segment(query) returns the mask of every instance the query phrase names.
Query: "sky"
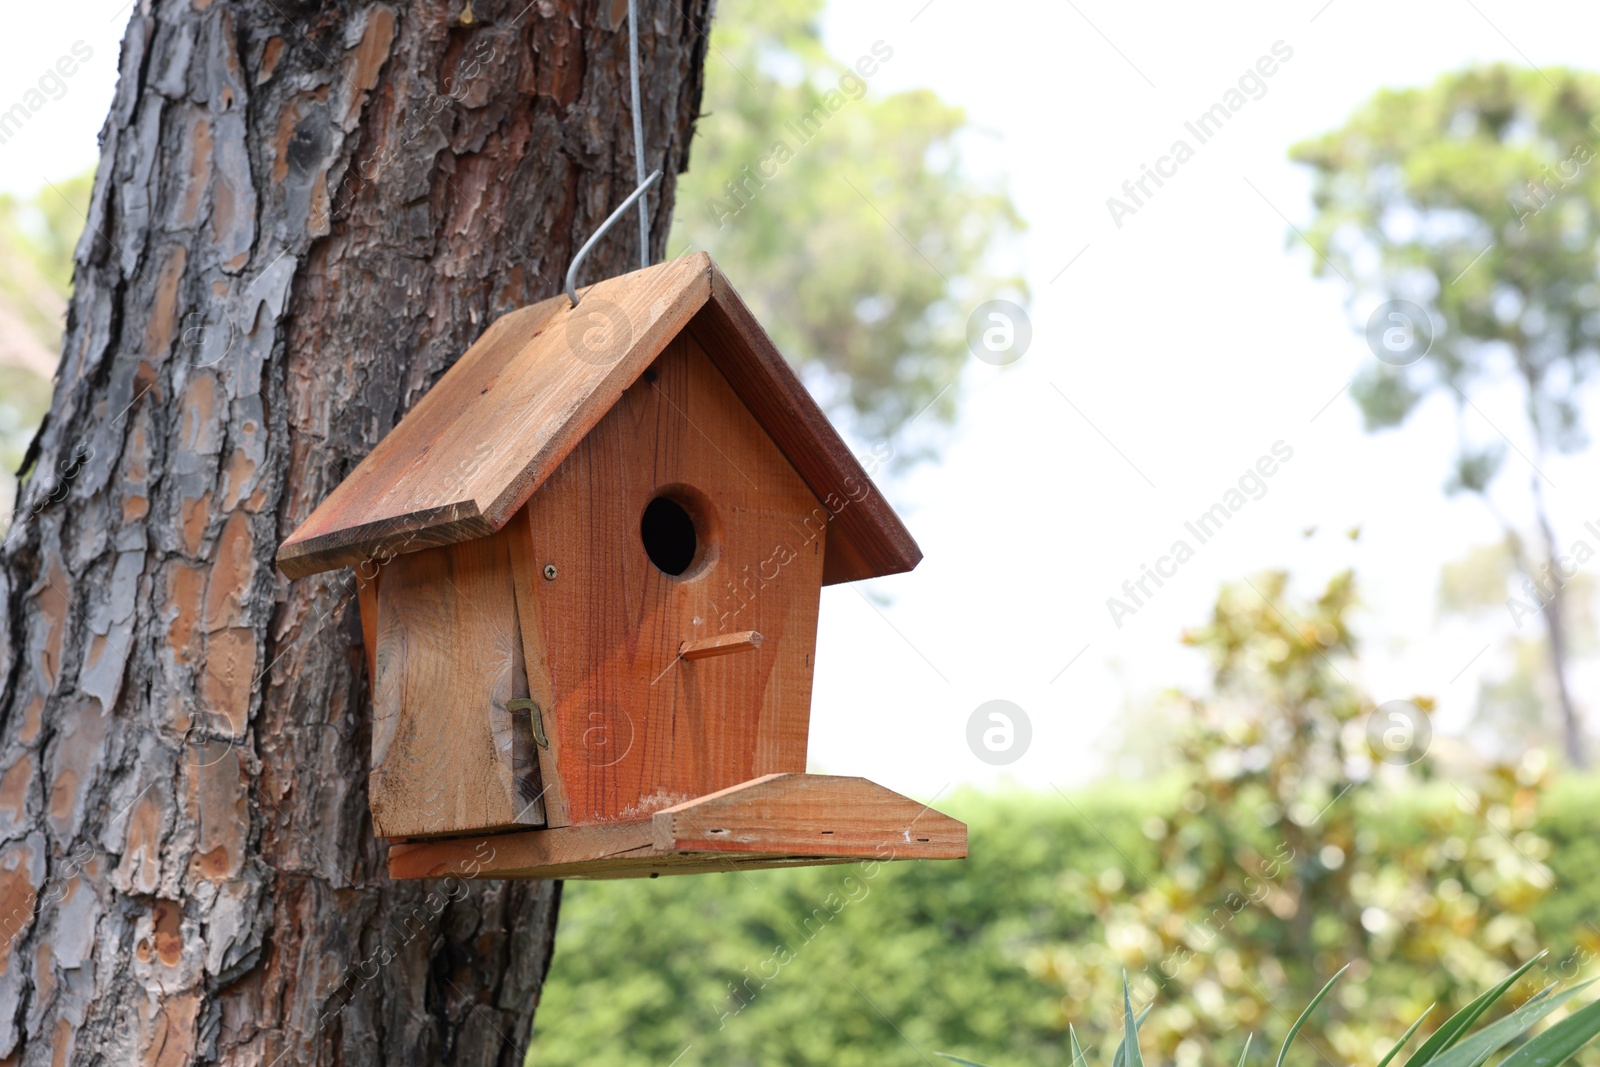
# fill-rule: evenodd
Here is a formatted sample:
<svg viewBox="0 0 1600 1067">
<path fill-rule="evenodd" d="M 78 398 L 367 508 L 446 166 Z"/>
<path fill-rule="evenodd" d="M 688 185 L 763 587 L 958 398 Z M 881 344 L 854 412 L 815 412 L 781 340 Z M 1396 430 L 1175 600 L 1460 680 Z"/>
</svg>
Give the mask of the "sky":
<svg viewBox="0 0 1600 1067">
<path fill-rule="evenodd" d="M 1313 279 L 1314 255 L 1291 231 L 1310 219 L 1308 176 L 1286 158 L 1289 144 L 1337 126 L 1379 87 L 1422 84 L 1476 62 L 1584 65 L 1600 35 L 1600 11 L 1578 4 L 1516 4 L 1501 0 L 1395 4 L 1350 0 L 1227 4 L 898 0 L 831 4 L 824 25 L 829 50 L 849 62 L 884 41 L 894 52 L 869 85 L 873 95 L 924 87 L 965 108 L 976 130 L 966 143 L 971 170 L 1006 184 L 1029 228 L 1010 255 L 1029 279 L 1031 343 L 1018 361 L 1000 368 L 974 360 L 958 385 L 962 414 L 939 459 L 883 483 L 926 555 L 914 573 L 823 591 L 811 736 L 813 770 L 864 776 L 925 800 L 960 786 L 1064 788 L 1119 771 L 1113 755 L 1125 716 L 1167 686 L 1202 684 L 1205 664 L 1178 637 L 1205 619 L 1221 583 L 1280 566 L 1307 592 L 1347 565 L 1356 568 L 1365 601 L 1357 620 L 1366 650 L 1358 680 L 1378 703 L 1425 693 L 1439 700 L 1436 729 L 1460 732 L 1481 680 L 1506 669 L 1498 650 L 1511 618 L 1439 619 L 1435 596 L 1440 565 L 1499 535 L 1482 503 L 1441 493 L 1457 433 L 1455 409 L 1431 400 L 1401 431 L 1367 436 L 1344 387 L 1373 358 L 1355 327 L 1372 308 L 1347 306 L 1343 283 Z M 0 191 L 26 193 L 92 165 L 129 7 L 118 0 L 68 0 L 9 11 L 12 31 L 0 39 L 0 111 L 21 99 L 64 56 L 78 56 L 73 75 L 49 84 L 49 106 L 0 148 Z M 1105 602 L 1185 536 L 1184 525 L 1222 498 L 1263 457 L 1275 457 L 1263 496 L 1251 500 L 1134 614 L 1114 619 Z M 1114 217 L 1107 205 L 1264 55 L 1276 58 L 1266 86 L 1134 213 Z M 1600 546 L 1596 459 L 1588 453 L 1544 465 L 1559 538 Z M 1467 418 L 1469 432 L 1527 450 L 1514 394 L 1489 396 Z M 1004 700 L 1018 729 L 1004 765 L 979 757 L 968 728 Z M 1525 508 L 1529 467 L 1513 455 L 1501 480 L 1507 510 Z M 1600 679 L 1586 664 L 1574 678 L 1581 703 Z"/>
</svg>

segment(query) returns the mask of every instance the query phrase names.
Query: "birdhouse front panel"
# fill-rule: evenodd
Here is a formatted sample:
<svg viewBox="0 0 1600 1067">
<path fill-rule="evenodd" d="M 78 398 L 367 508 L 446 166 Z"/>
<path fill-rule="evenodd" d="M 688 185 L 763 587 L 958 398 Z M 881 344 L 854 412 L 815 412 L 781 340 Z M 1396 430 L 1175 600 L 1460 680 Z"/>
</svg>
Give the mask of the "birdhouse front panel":
<svg viewBox="0 0 1600 1067">
<path fill-rule="evenodd" d="M 681 335 L 667 347 L 538 490 L 511 527 L 529 554 L 516 576 L 531 697 L 542 710 L 548 746 L 539 750 L 549 826 L 638 818 L 768 773 L 804 772 L 816 626 L 829 514 L 692 336 Z"/>
</svg>

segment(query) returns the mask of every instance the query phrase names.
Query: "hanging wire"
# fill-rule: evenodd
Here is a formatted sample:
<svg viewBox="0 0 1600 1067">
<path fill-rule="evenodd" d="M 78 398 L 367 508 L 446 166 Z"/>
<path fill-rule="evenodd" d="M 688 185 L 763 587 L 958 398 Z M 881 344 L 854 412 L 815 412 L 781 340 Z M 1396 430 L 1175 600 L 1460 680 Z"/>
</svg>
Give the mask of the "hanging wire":
<svg viewBox="0 0 1600 1067">
<path fill-rule="evenodd" d="M 566 292 L 573 307 L 577 306 L 578 300 L 575 285 L 577 271 L 583 260 L 595 244 L 626 212 L 634 202 L 640 200 L 647 191 L 662 175 L 662 171 L 657 169 L 619 205 L 580 249 L 574 258 L 566 275 Z"/>
<path fill-rule="evenodd" d="M 637 0 L 628 0 L 630 75 L 632 125 L 636 168 L 636 181 L 642 189 L 646 182 L 639 68 L 637 24 L 638 20 Z M 647 200 L 641 198 L 638 203 L 640 242 L 639 251 L 641 269 L 650 267 L 649 232 L 649 213 Z"/>
<path fill-rule="evenodd" d="M 650 267 L 649 230 L 649 208 L 643 194 L 663 175 L 660 168 L 645 176 L 644 143 L 641 114 L 637 27 L 637 0 L 628 0 L 630 82 L 632 127 L 635 154 L 637 187 L 606 219 L 581 247 L 571 262 L 565 278 L 566 293 L 572 306 L 577 306 L 576 277 L 580 265 L 591 249 L 626 212 L 629 206 L 637 202 L 640 239 L 640 269 Z"/>
</svg>

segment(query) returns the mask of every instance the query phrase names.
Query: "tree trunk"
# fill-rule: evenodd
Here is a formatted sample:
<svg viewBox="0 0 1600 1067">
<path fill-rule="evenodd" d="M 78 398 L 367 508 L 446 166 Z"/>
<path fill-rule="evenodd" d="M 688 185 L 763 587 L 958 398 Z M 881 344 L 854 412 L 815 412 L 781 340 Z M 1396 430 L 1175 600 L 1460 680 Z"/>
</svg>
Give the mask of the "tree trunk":
<svg viewBox="0 0 1600 1067">
<path fill-rule="evenodd" d="M 1586 770 L 1588 766 L 1581 721 L 1569 688 L 1566 673 L 1568 653 L 1565 619 L 1565 584 L 1570 578 L 1559 566 L 1560 553 L 1544 501 L 1541 470 L 1535 469 L 1531 479 L 1535 511 L 1547 564 L 1544 569 L 1551 579 L 1551 587 L 1548 598 L 1539 600 L 1546 625 L 1549 657 L 1562 724 L 1564 750 L 1569 764 L 1575 769 Z M 1530 572 L 1529 577 L 1537 590 L 1541 588 L 1539 575 Z"/>
<path fill-rule="evenodd" d="M 58 384 L 0 567 L 0 679 L 0 911 L 10 951 L 0 966 L 0 1064 L 521 1064 L 553 940 L 559 883 L 389 882 L 367 812 L 369 701 L 350 571 L 289 583 L 273 568 L 274 549 L 497 315 L 557 292 L 571 253 L 633 187 L 625 0 L 346 0 L 141 0 L 129 24 L 76 278 Z M 699 105 L 710 0 L 643 0 L 640 33 L 647 168 L 682 171 Z M 585 281 L 637 267 L 637 229 L 619 225 L 589 258 Z M 674 189 L 670 179 L 651 198 L 655 257 L 662 254 Z"/>
</svg>

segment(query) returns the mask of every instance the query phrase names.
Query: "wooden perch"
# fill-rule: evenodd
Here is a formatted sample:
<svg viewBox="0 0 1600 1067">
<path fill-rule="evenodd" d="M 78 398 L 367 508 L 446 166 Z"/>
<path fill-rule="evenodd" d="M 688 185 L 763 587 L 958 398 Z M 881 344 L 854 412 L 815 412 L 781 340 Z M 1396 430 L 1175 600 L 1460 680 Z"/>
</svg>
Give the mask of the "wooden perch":
<svg viewBox="0 0 1600 1067">
<path fill-rule="evenodd" d="M 696 640 L 685 640 L 680 647 L 679 654 L 683 659 L 692 660 L 721 656 L 748 650 L 760 649 L 763 639 L 762 635 L 755 631 L 742 631 Z"/>
</svg>

